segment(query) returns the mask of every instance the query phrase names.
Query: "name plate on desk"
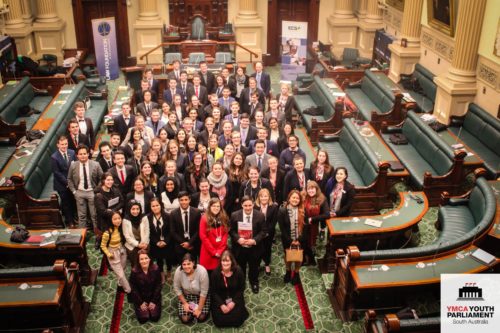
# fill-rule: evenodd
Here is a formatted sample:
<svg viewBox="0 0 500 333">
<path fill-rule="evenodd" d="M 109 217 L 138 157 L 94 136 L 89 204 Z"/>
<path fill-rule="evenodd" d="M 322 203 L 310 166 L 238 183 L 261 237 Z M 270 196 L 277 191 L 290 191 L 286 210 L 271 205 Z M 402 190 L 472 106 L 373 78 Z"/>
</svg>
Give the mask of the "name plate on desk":
<svg viewBox="0 0 500 333">
<path fill-rule="evenodd" d="M 368 218 L 365 220 L 365 224 L 368 225 L 379 228 L 380 227 L 382 226 L 383 221 L 378 220 L 374 219 Z"/>
</svg>

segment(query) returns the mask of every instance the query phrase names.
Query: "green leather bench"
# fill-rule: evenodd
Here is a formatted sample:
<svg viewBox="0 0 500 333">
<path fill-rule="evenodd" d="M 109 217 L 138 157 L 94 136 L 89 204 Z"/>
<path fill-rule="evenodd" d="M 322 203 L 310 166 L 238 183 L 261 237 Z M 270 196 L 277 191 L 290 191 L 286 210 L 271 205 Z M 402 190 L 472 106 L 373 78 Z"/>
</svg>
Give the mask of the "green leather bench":
<svg viewBox="0 0 500 333">
<path fill-rule="evenodd" d="M 500 121 L 496 118 L 474 103 L 470 103 L 466 114 L 462 117 L 453 117 L 449 129 L 453 133 L 480 157 L 484 161 L 484 165 L 488 173 L 489 179 L 497 179 L 500 175 Z"/>
<path fill-rule="evenodd" d="M 434 103 L 436 97 L 437 87 L 433 80 L 435 76 L 433 73 L 417 62 L 413 74 L 400 74 L 401 79 L 400 83 L 415 101 L 417 105 L 418 111 L 428 113 L 433 113 Z M 421 91 L 414 91 L 415 86 L 419 87 Z"/>
<path fill-rule="evenodd" d="M 26 129 L 29 130 L 38 119 L 40 117 L 40 113 L 25 117 L 18 117 L 18 109 L 23 106 L 29 105 L 30 107 L 39 111 L 43 112 L 50 103 L 53 98 L 46 92 L 38 92 L 30 83 L 28 78 L 23 78 L 18 86 L 12 91 L 10 95 L 13 95 L 13 98 L 9 98 L 9 102 L 4 107 L 0 106 L 0 117 L 8 124 L 19 125 L 22 121 L 26 121 Z"/>
<path fill-rule="evenodd" d="M 393 109 L 395 102 L 395 97 L 394 90 L 399 90 L 398 86 L 387 81 L 388 79 L 384 73 L 377 73 L 367 70 L 360 84 L 352 84 L 347 87 L 345 91 L 347 96 L 354 104 L 365 120 L 372 120 L 372 111 L 381 114 L 389 113 Z"/>
<path fill-rule="evenodd" d="M 447 191 L 454 196 L 461 192 L 460 186 L 465 176 L 463 170 L 463 163 L 466 153 L 462 152 L 455 153 L 453 149 L 448 145 L 413 111 L 408 111 L 406 120 L 401 127 L 395 127 L 383 128 L 382 138 L 395 154 L 404 166 L 410 173 L 410 179 L 414 187 L 420 190 L 423 189 L 429 199 L 431 206 L 438 205 L 442 191 Z M 398 145 L 391 143 L 390 136 L 396 133 L 403 133 L 408 140 L 408 144 Z"/>
<path fill-rule="evenodd" d="M 359 261 L 374 261 L 388 259 L 393 259 L 412 258 L 434 256 L 438 254 L 454 250 L 467 245 L 474 240 L 478 241 L 482 235 L 486 233 L 494 221 L 496 210 L 496 198 L 487 180 L 483 177 L 477 177 L 475 186 L 467 197 L 463 198 L 447 198 L 443 201 L 443 205 L 439 208 L 438 219 L 441 228 L 441 232 L 437 240 L 433 243 L 425 246 L 400 249 L 396 249 L 363 251 L 359 253 Z"/>
<path fill-rule="evenodd" d="M 389 164 L 384 162 L 380 162 L 375 154 L 366 144 L 363 138 L 350 119 L 343 119 L 343 126 L 339 135 L 322 137 L 323 141 L 318 142 L 319 147 L 327 151 L 330 158 L 330 163 L 336 168 L 342 166 L 346 167 L 349 171 L 349 180 L 356 188 L 356 195 L 352 210 L 352 215 L 357 215 L 378 214 L 380 209 L 385 208 L 392 207 L 392 202 L 388 195 L 389 190 L 387 179 L 387 171 Z"/>
</svg>

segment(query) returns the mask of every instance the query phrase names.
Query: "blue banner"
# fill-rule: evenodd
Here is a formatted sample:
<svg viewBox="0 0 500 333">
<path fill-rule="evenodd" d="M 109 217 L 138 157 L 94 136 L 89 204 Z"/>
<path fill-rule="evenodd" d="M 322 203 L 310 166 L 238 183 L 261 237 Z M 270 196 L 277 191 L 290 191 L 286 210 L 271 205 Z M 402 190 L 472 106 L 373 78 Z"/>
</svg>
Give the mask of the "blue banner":
<svg viewBox="0 0 500 333">
<path fill-rule="evenodd" d="M 116 28 L 114 16 L 109 18 L 95 19 L 92 20 L 92 26 L 94 41 L 95 53 L 98 70 L 100 75 L 105 77 L 109 80 L 117 79 L 119 75 L 119 69 L 116 38 Z"/>
</svg>

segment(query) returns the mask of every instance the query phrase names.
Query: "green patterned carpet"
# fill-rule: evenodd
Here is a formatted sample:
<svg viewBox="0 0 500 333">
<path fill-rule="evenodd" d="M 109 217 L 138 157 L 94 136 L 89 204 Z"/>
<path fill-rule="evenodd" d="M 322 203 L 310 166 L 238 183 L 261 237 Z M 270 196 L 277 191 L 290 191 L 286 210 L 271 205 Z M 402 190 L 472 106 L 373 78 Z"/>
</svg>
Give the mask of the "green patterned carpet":
<svg viewBox="0 0 500 333">
<path fill-rule="evenodd" d="M 206 323 L 190 326 L 182 325 L 177 316 L 177 300 L 170 284 L 166 284 L 163 289 L 163 303 L 162 316 L 159 322 L 154 324 L 150 323 L 140 325 L 135 318 L 132 306 L 125 299 L 119 331 L 125 333 L 148 332 L 237 332 L 304 332 L 305 328 L 295 289 L 289 284 L 285 286 L 282 281 L 284 273 L 281 245 L 277 242 L 273 248 L 272 273 L 269 278 L 262 273 L 260 277 L 260 293 L 256 295 L 247 288 L 245 295 L 250 315 L 244 326 L 237 330 L 226 329 L 222 330 L 216 328 L 209 319 Z M 326 291 L 333 279 L 333 274 L 322 275 L 316 267 L 303 267 L 301 271 L 302 284 L 311 314 L 315 332 L 328 332 L 357 333 L 363 331 L 361 320 L 356 322 L 344 323 L 333 314 Z M 105 276 L 99 276 L 95 287 L 85 287 L 85 295 L 91 302 L 91 311 L 88 317 L 86 331 L 90 333 L 109 332 L 116 292 L 116 279 L 112 272 Z M 432 242 L 437 236 L 437 232 L 434 226 L 437 216 L 437 208 L 431 208 L 419 224 L 419 232 L 412 240 L 414 246 L 420 246 Z M 430 313 L 438 311 L 438 304 L 432 300 L 431 295 L 421 295 L 410 303 L 420 313 Z M 94 250 L 92 237 L 88 249 L 92 267 L 98 269 L 100 265 L 101 256 L 100 252 Z M 265 69 L 271 74 L 274 92 L 279 91 L 279 74 L 280 68 L 278 66 Z M 113 82 L 108 82 L 110 93 L 109 102 L 110 106 L 118 85 L 124 85 L 123 77 Z M 297 131 L 309 161 L 313 153 L 305 142 L 305 132 Z M 321 243 L 317 250 L 317 256 L 322 258 L 325 243 Z M 407 190 L 403 184 L 397 184 L 396 190 L 401 191 Z M 275 238 L 279 241 L 279 235 Z"/>
</svg>

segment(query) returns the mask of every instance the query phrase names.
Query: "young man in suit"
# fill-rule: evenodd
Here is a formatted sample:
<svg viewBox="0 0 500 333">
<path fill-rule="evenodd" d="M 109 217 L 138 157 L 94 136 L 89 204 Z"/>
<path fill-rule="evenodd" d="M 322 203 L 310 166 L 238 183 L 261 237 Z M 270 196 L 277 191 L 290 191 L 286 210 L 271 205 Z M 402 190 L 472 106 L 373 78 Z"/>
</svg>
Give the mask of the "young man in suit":
<svg viewBox="0 0 500 333">
<path fill-rule="evenodd" d="M 187 191 L 180 191 L 178 197 L 180 207 L 171 212 L 170 217 L 172 232 L 172 237 L 174 244 L 174 248 L 175 254 L 179 261 L 187 253 L 189 253 L 196 258 L 199 257 L 200 249 L 199 226 L 201 215 L 199 210 L 190 206 L 190 197 Z"/>
<path fill-rule="evenodd" d="M 231 92 L 229 86 L 225 85 L 222 92 L 222 98 L 221 96 L 218 100 L 219 105 L 223 106 L 226 110 L 230 110 L 232 105 L 232 103 L 236 100 L 232 97 L 231 96 Z"/>
<path fill-rule="evenodd" d="M 88 137 L 80 132 L 79 122 L 75 119 L 71 119 L 68 123 L 68 135 L 67 133 L 68 141 L 68 148 L 76 152 L 77 148 L 80 144 L 86 145 L 88 148 L 90 143 Z"/>
<path fill-rule="evenodd" d="M 250 114 L 251 108 L 250 108 L 252 100 L 251 99 L 252 93 L 257 92 L 258 94 L 258 101 L 261 105 L 265 105 L 265 95 L 263 91 L 257 87 L 257 84 L 256 79 L 251 77 L 248 81 L 249 81 L 249 86 L 241 91 L 240 98 L 239 103 L 240 101 L 240 109 L 244 112 Z"/>
<path fill-rule="evenodd" d="M 151 95 L 151 100 L 157 103 L 158 102 L 157 95 L 154 91 L 150 90 L 150 85 L 147 79 L 143 79 L 140 84 L 141 88 L 141 89 L 135 92 L 134 99 L 136 105 L 140 103 L 144 102 L 143 95 L 144 91 L 148 90 L 151 91 L 152 97 Z"/>
<path fill-rule="evenodd" d="M 245 276 L 248 265 L 248 276 L 253 294 L 259 292 L 258 268 L 263 251 L 263 240 L 267 233 L 265 222 L 265 216 L 259 211 L 253 209 L 254 205 L 250 196 L 244 196 L 241 201 L 242 209 L 232 213 L 230 220 L 230 234 L 232 242 L 232 251 Z"/>
<path fill-rule="evenodd" d="M 232 144 L 232 142 L 231 135 L 233 130 L 233 126 L 232 122 L 228 120 L 224 120 L 222 124 L 222 133 L 219 137 L 218 144 L 219 148 L 224 149 L 228 144 Z"/>
<path fill-rule="evenodd" d="M 255 153 L 252 154 L 247 156 L 245 160 L 245 164 L 249 167 L 251 166 L 255 166 L 259 169 L 259 173 L 260 172 L 264 169 L 268 168 L 268 164 L 269 156 L 265 151 L 265 143 L 262 139 L 257 139 L 255 142 Z"/>
<path fill-rule="evenodd" d="M 241 133 L 237 130 L 233 130 L 231 137 L 232 144 L 234 148 L 235 154 L 236 152 L 240 152 L 246 157 L 248 154 L 248 148 L 243 146 L 241 142 Z"/>
<path fill-rule="evenodd" d="M 182 100 L 183 104 L 188 104 L 189 93 L 193 87 L 193 84 L 188 81 L 188 75 L 186 71 L 181 71 L 180 74 L 180 81 L 178 82 L 178 86 L 179 88 L 182 92 Z"/>
<path fill-rule="evenodd" d="M 241 134 L 241 139 L 242 145 L 246 147 L 250 147 L 250 143 L 251 141 L 256 139 L 257 137 L 257 129 L 254 127 L 250 125 L 250 118 L 248 114 L 246 113 L 242 113 L 240 119 L 240 123 L 239 130 Z"/>
<path fill-rule="evenodd" d="M 113 127 L 114 131 L 119 133 L 122 141 L 125 137 L 129 128 L 135 127 L 135 115 L 131 114 L 131 107 L 128 102 L 124 102 L 121 107 L 122 114 L 114 117 L 114 122 Z"/>
<path fill-rule="evenodd" d="M 145 125 L 153 130 L 154 136 L 158 136 L 160 129 L 164 127 L 166 124 L 162 121 L 161 120 L 160 110 L 154 108 L 151 112 L 151 117 L 150 119 L 146 121 Z"/>
<path fill-rule="evenodd" d="M 60 197 L 62 214 L 65 219 L 65 226 L 73 226 L 75 213 L 76 208 L 74 198 L 68 187 L 68 172 L 71 164 L 75 159 L 75 152 L 68 149 L 68 139 L 64 136 L 60 136 L 57 141 L 57 150 L 51 156 L 52 170 L 54 175 L 53 182 L 53 187 Z"/>
<path fill-rule="evenodd" d="M 265 145 L 265 152 L 278 158 L 279 158 L 279 150 L 277 145 L 276 142 L 267 139 L 268 135 L 268 133 L 267 129 L 263 128 L 259 128 L 257 132 L 257 138 L 264 141 Z M 251 141 L 249 146 L 250 152 L 254 152 L 255 141 Z"/>
<path fill-rule="evenodd" d="M 286 173 L 293 169 L 293 163 L 295 156 L 300 156 L 306 164 L 306 157 L 305 153 L 299 146 L 299 139 L 296 135 L 292 134 L 288 138 L 288 143 L 289 147 L 282 151 L 280 155 L 279 161 L 279 165 L 282 170 Z"/>
<path fill-rule="evenodd" d="M 257 83 L 257 87 L 263 91 L 266 97 L 269 97 L 271 88 L 271 81 L 270 76 L 269 74 L 264 72 L 263 69 L 263 65 L 260 61 L 255 64 L 255 72 L 250 76 L 255 78 Z"/>
<path fill-rule="evenodd" d="M 143 102 L 136 105 L 136 115 L 141 115 L 145 118 L 151 117 L 150 116 L 150 114 L 153 109 L 159 109 L 159 107 L 158 103 L 154 102 L 152 99 L 152 92 L 149 90 L 147 90 L 143 92 Z"/>
<path fill-rule="evenodd" d="M 89 146 L 92 150 L 95 144 L 95 136 L 93 126 L 91 119 L 85 116 L 86 111 L 84 102 L 79 101 L 74 104 L 74 108 L 75 118 L 78 121 L 80 133 L 81 133 L 87 136 L 90 145 Z"/>
<path fill-rule="evenodd" d="M 215 75 L 208 70 L 208 65 L 206 61 L 203 61 L 199 63 L 199 67 L 200 71 L 198 73 L 200 76 L 201 80 L 201 84 L 206 87 L 208 94 L 213 93 L 215 84 Z"/>
<path fill-rule="evenodd" d="M 149 89 L 157 96 L 158 96 L 159 82 L 158 80 L 154 78 L 153 71 L 151 68 L 146 68 L 144 72 L 145 79 L 148 81 L 149 85 Z"/>
<path fill-rule="evenodd" d="M 126 160 L 125 153 L 119 150 L 115 152 L 113 160 L 115 165 L 108 171 L 113 175 L 115 187 L 116 185 L 122 194 L 125 199 L 127 193 L 131 191 L 133 182 L 136 176 L 135 172 L 133 167 L 125 164 Z"/>
<path fill-rule="evenodd" d="M 206 87 L 202 85 L 201 84 L 201 80 L 200 75 L 197 74 L 193 75 L 193 84 L 192 88 L 188 91 L 188 100 L 191 100 L 191 96 L 196 95 L 201 105 L 207 105 L 208 101 L 208 92 Z"/>
<path fill-rule="evenodd" d="M 181 95 L 182 97 L 182 90 L 178 87 L 177 80 L 174 78 L 169 78 L 169 88 L 164 90 L 163 95 L 163 101 L 171 105 L 173 104 L 174 96 L 177 95 Z"/>
<path fill-rule="evenodd" d="M 172 64 L 173 68 L 171 72 L 168 73 L 168 79 L 174 79 L 178 82 L 180 81 L 181 77 L 181 62 L 177 59 L 172 62 Z"/>
<path fill-rule="evenodd" d="M 89 220 L 88 212 L 90 212 L 91 229 L 97 228 L 96 221 L 96 212 L 94 202 L 94 191 L 97 187 L 100 181 L 103 172 L 98 162 L 89 159 L 90 149 L 81 143 L 76 150 L 77 157 L 77 161 L 73 162 L 70 167 L 68 173 L 68 187 L 75 198 L 78 216 L 79 228 L 86 228 Z"/>
<path fill-rule="evenodd" d="M 229 109 L 231 113 L 225 116 L 224 119 L 224 120 L 228 120 L 232 122 L 234 128 L 239 128 L 240 124 L 240 112 L 239 114 L 240 108 L 239 104 L 237 101 L 233 101 L 230 105 Z"/>
<path fill-rule="evenodd" d="M 103 172 L 107 172 L 108 170 L 114 166 L 113 160 L 113 156 L 111 147 L 110 143 L 106 141 L 102 141 L 99 145 L 99 155 L 96 160 L 100 165 Z"/>
<path fill-rule="evenodd" d="M 275 118 L 278 120 L 278 124 L 281 129 L 284 125 L 286 120 L 285 117 L 285 113 L 281 110 L 279 108 L 279 104 L 277 100 L 275 99 L 271 99 L 269 103 L 269 108 L 267 112 L 265 113 L 264 120 L 265 125 L 269 127 L 269 121 L 271 118 Z"/>
<path fill-rule="evenodd" d="M 206 106 L 205 106 L 204 110 L 205 116 L 212 116 L 212 112 L 214 108 L 218 108 L 220 111 L 221 115 L 221 119 L 223 119 L 229 112 L 226 108 L 220 105 L 219 104 L 219 100 L 217 96 L 218 95 L 213 94 L 209 95 L 209 97 L 210 104 Z"/>
</svg>

